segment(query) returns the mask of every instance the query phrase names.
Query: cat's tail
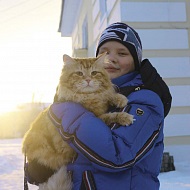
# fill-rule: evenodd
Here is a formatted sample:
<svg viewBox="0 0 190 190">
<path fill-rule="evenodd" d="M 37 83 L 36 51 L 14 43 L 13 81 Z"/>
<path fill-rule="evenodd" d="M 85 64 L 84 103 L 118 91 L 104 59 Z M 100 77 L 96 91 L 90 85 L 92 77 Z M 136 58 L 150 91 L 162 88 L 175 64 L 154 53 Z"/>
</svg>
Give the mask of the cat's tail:
<svg viewBox="0 0 190 190">
<path fill-rule="evenodd" d="M 47 182 L 39 185 L 39 189 L 37 190 L 70 190 L 72 189 L 72 185 L 71 178 L 67 171 L 66 166 L 62 166 L 56 173 L 49 178 Z"/>
</svg>

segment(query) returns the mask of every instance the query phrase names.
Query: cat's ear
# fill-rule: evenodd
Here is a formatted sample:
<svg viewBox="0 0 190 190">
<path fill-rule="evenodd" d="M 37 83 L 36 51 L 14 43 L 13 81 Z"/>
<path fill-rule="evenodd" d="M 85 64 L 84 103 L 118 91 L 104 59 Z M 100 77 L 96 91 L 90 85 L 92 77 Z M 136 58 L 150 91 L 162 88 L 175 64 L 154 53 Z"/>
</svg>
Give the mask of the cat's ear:
<svg viewBox="0 0 190 190">
<path fill-rule="evenodd" d="M 64 54 L 63 57 L 63 61 L 65 65 L 70 64 L 75 62 L 75 60 L 68 55 L 66 54 Z"/>
<path fill-rule="evenodd" d="M 102 64 L 103 67 L 103 63 L 105 63 L 109 62 L 108 55 L 107 57 L 107 52 L 105 52 L 101 54 L 97 57 L 96 63 L 101 64 Z"/>
</svg>

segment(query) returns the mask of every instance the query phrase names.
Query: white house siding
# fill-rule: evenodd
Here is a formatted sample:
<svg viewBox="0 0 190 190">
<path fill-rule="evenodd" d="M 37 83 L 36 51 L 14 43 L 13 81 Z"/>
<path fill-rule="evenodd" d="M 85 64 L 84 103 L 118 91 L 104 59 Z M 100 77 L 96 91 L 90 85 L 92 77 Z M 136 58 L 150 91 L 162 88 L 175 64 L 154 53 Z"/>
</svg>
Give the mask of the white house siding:
<svg viewBox="0 0 190 190">
<path fill-rule="evenodd" d="M 82 2 L 75 13 L 74 17 L 67 22 L 75 22 L 74 26 L 71 29 L 70 35 L 72 38 L 72 43 L 73 55 L 76 56 L 89 56 L 89 52 L 87 51 L 91 51 L 91 49 L 95 50 L 94 49 L 92 42 L 94 37 L 93 30 L 92 28 L 94 27 L 93 16 L 96 17 L 96 12 L 93 13 L 93 8 L 92 1 L 86 0 L 79 0 Z M 88 36 L 85 36 L 83 33 L 84 20 L 87 24 L 88 30 L 90 29 L 90 31 L 88 31 Z M 86 39 L 88 42 L 87 49 L 84 49 L 84 45 L 83 42 L 86 41 L 82 38 L 86 38 Z M 64 24 L 63 22 L 64 27 L 67 27 L 67 24 L 69 27 L 69 23 L 68 25 L 66 21 Z M 71 5 L 69 10 L 72 11 L 72 5 Z M 96 1 L 94 1 L 94 4 L 96 4 Z M 64 16 L 64 10 L 63 12 L 63 18 Z M 68 1 L 70 0 L 66 0 Z"/>
<path fill-rule="evenodd" d="M 165 120 L 165 136 L 170 137 L 181 136 L 185 136 L 189 135 L 189 127 L 187 127 L 187 124 L 190 124 L 190 119 L 189 114 L 173 114 L 175 115 L 170 115 L 170 117 L 167 117 Z"/>
<path fill-rule="evenodd" d="M 172 106 L 174 110 L 174 114 L 171 114 L 166 118 L 165 123 L 165 127 L 164 131 L 165 133 L 165 137 L 179 136 L 183 137 L 184 136 L 190 135 L 190 92 L 190 85 L 183 85 L 185 86 L 179 85 L 181 86 L 170 86 L 170 90 L 172 94 L 173 98 Z M 180 113 L 175 114 L 175 109 L 177 110 L 182 108 L 182 110 L 178 112 Z"/>
<path fill-rule="evenodd" d="M 135 27 L 141 38 L 143 46 L 143 58 L 149 58 L 153 65 L 156 67 L 160 74 L 168 84 L 173 97 L 171 112 L 165 120 L 165 130 L 164 130 L 166 141 L 172 137 L 179 141 L 183 141 L 183 137 L 189 136 L 190 140 L 190 67 L 190 46 L 189 48 L 190 40 L 190 31 L 189 27 L 190 21 L 188 16 L 190 13 L 190 1 L 126 1 L 122 0 L 121 3 L 121 20 Z"/>
<path fill-rule="evenodd" d="M 174 137 L 178 136 L 185 137 L 190 134 L 190 57 L 156 57 L 158 58 L 153 57 L 155 58 L 150 58 L 150 60 L 157 69 L 161 76 L 166 80 L 172 78 L 176 81 L 180 79 L 185 79 L 184 83 L 188 85 L 178 85 L 170 86 L 170 90 L 172 94 L 173 99 L 172 104 L 172 108 L 174 112 L 173 114 L 169 114 L 165 121 L 165 127 L 164 131 L 165 133 L 165 137 Z M 180 109 L 179 114 L 178 112 L 176 115 L 175 110 L 177 110 Z"/>
<path fill-rule="evenodd" d="M 139 34 L 141 38 L 144 51 L 145 50 L 150 49 L 150 50 L 167 49 L 165 50 L 182 49 L 189 49 L 188 34 L 188 30 L 186 29 L 141 29 L 143 30 L 137 29 L 137 31 Z"/>
<path fill-rule="evenodd" d="M 171 86 L 170 89 L 173 97 L 173 101 L 172 106 L 185 106 L 183 107 L 188 106 L 190 106 L 190 85 L 181 85 L 179 86 Z M 187 123 L 188 128 L 190 124 L 190 123 Z"/>
<path fill-rule="evenodd" d="M 62 18 L 61 31 L 61 35 L 65 37 L 66 35 L 66 37 L 71 35 L 73 27 L 76 25 L 77 19 L 75 16 L 78 14 L 80 14 L 79 12 L 81 4 L 83 3 L 83 0 L 64 0 L 66 1 L 62 0 L 64 1 L 64 10 Z M 72 21 L 72 22 L 69 21 L 73 20 Z"/>
<path fill-rule="evenodd" d="M 112 23 L 117 22 L 121 20 L 121 14 L 119 14 L 121 11 L 120 7 L 120 3 L 121 2 L 117 1 L 116 2 L 112 8 L 112 9 L 111 13 L 110 11 L 108 16 L 107 23 L 108 25 Z"/>
<path fill-rule="evenodd" d="M 122 1 L 121 4 L 121 11 L 126 14 L 122 14 L 122 19 L 125 20 L 132 22 L 185 22 L 186 20 L 186 6 L 185 2 L 177 2 L 167 1 L 163 2 L 159 1 L 145 2 L 139 2 L 141 1 L 136 2 Z"/>
<path fill-rule="evenodd" d="M 179 78 L 190 77 L 190 57 L 152 57 L 148 59 L 152 62 L 152 63 L 157 69 L 161 76 L 166 79 L 169 78 Z"/>
<path fill-rule="evenodd" d="M 100 1 L 95 1 L 93 5 L 92 16 L 93 21 L 94 23 L 99 13 Z"/>
<path fill-rule="evenodd" d="M 89 34 L 87 56 L 95 56 L 95 51 L 99 36 L 106 26 L 114 22 L 119 21 L 125 22 L 135 28 L 139 34 L 141 38 L 143 46 L 143 57 L 149 59 L 169 86 L 171 92 L 173 97 L 172 106 L 171 110 L 165 121 L 165 129 L 164 131 L 166 144 L 172 144 L 190 143 L 190 64 L 190 0 L 131 0 L 81 0 L 82 4 L 79 8 L 78 15 L 73 16 L 73 22 L 77 17 L 75 25 L 69 35 L 73 37 L 73 50 L 80 49 L 81 47 L 82 36 L 81 31 L 84 15 L 88 16 Z M 102 15 L 100 11 L 100 4 L 106 2 L 107 7 L 107 12 Z M 64 13 L 68 14 L 68 10 Z M 69 18 L 66 14 L 65 18 Z"/>
<path fill-rule="evenodd" d="M 117 1 L 115 0 L 107 0 L 107 10 L 108 16 L 110 12 L 114 12 L 112 10 L 114 6 Z"/>
</svg>

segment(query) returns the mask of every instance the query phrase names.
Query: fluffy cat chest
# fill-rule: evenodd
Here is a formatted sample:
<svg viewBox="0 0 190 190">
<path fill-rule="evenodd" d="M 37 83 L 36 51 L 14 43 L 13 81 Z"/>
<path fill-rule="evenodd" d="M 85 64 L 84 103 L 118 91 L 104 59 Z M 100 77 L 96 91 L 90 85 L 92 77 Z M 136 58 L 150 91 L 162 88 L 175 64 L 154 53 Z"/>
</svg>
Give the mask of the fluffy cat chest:
<svg viewBox="0 0 190 190">
<path fill-rule="evenodd" d="M 80 103 L 87 109 L 92 112 L 97 116 L 102 114 L 106 112 L 107 112 L 109 105 L 109 104 L 107 100 L 103 100 L 102 97 L 95 96 L 93 97 L 85 96 L 84 94 L 83 98 L 78 101 Z"/>
</svg>

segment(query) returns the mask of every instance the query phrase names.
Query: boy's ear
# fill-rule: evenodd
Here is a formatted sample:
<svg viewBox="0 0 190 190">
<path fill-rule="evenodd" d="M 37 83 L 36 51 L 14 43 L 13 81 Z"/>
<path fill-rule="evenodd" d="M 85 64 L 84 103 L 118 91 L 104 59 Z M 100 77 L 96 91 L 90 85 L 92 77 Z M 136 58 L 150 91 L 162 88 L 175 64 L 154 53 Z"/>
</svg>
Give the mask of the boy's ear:
<svg viewBox="0 0 190 190">
<path fill-rule="evenodd" d="M 65 65 L 68 64 L 74 63 L 76 61 L 68 55 L 66 54 L 64 54 L 63 57 L 63 61 Z"/>
</svg>

